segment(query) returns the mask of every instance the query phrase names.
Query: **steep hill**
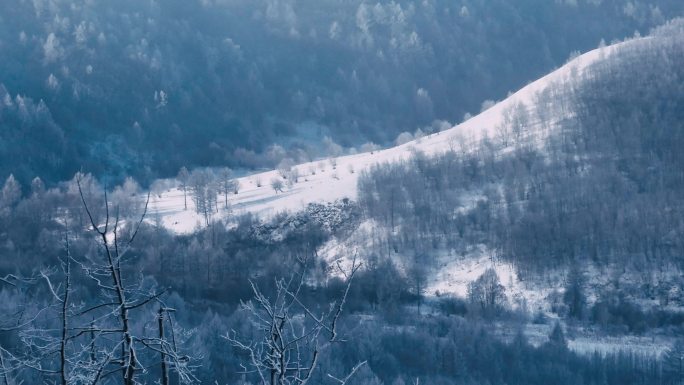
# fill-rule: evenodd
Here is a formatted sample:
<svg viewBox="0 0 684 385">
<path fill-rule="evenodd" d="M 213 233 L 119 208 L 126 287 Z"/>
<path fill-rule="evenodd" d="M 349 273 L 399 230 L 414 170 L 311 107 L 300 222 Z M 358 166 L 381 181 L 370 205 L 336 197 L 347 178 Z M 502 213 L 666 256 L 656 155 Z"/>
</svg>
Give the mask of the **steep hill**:
<svg viewBox="0 0 684 385">
<path fill-rule="evenodd" d="M 327 203 L 347 199 L 358 204 L 364 214 L 353 231 L 332 238 L 318 253 L 327 261 L 349 262 L 351 257 L 392 259 L 407 278 L 415 283 L 417 293 L 469 295 L 469 285 L 492 267 L 506 289 L 510 305 L 549 313 L 585 317 L 566 309 L 561 295 L 566 289 L 570 268 L 580 266 L 588 304 L 615 313 L 610 322 L 618 322 L 624 309 L 679 310 L 683 305 L 681 271 L 682 227 L 677 214 L 682 211 L 680 164 L 682 94 L 681 43 L 684 32 L 681 21 L 675 21 L 646 37 L 596 49 L 572 59 L 566 65 L 527 86 L 482 113 L 454 127 L 391 148 L 294 165 L 236 179 L 241 186 L 237 194 L 228 194 L 229 209 L 225 209 L 222 196 L 206 218 L 190 205 L 185 211 L 183 194 L 172 181 L 153 198 L 151 213 L 166 227 L 178 233 L 187 233 L 204 226 L 206 220 L 229 219 L 248 212 L 266 220 L 280 213 L 297 213 L 312 203 Z"/>
<path fill-rule="evenodd" d="M 225 211 L 223 198 L 219 199 L 219 212 L 210 214 L 215 219 L 243 213 L 253 213 L 262 216 L 271 216 L 280 212 L 301 210 L 310 203 L 325 203 L 346 198 L 356 201 L 358 177 L 376 165 L 404 161 L 419 153 L 430 156 L 450 151 L 473 153 L 480 151 L 483 138 L 489 138 L 493 141 L 509 141 L 500 151 L 512 151 L 514 140 L 523 141 L 542 150 L 547 136 L 552 134 L 557 127 L 557 123 L 568 117 L 569 111 L 553 110 L 553 106 L 546 106 L 548 117 L 543 121 L 537 117 L 541 105 L 563 93 L 563 89 L 575 79 L 579 78 L 588 65 L 604 59 L 616 50 L 625 49 L 642 44 L 649 38 L 638 38 L 622 43 L 596 49 L 578 56 L 551 73 L 533 82 L 474 117 L 449 129 L 412 140 L 394 147 L 357 154 L 323 159 L 291 166 L 298 174 L 297 183 L 283 179 L 283 172 L 276 170 L 267 171 L 238 178 L 239 194 L 228 194 L 229 211 Z M 187 233 L 203 222 L 203 216 L 195 212 L 192 200 L 188 198 L 188 210 L 184 209 L 184 193 L 171 182 L 160 185 L 172 187 L 152 197 L 151 212 L 160 218 L 166 227 L 180 233 Z M 522 108 L 529 119 L 519 123 L 524 125 L 524 137 L 514 138 L 516 134 L 511 126 Z M 281 180 L 285 186 L 282 191 L 277 191 L 270 185 L 273 180 Z"/>
</svg>

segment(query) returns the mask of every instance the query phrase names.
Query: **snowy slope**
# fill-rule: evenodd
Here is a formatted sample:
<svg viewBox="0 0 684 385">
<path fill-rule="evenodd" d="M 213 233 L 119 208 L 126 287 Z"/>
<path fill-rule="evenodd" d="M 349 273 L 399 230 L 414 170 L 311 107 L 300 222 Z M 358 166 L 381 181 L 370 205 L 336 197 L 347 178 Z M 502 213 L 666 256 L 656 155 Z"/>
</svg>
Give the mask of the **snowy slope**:
<svg viewBox="0 0 684 385">
<path fill-rule="evenodd" d="M 528 85 L 482 113 L 450 129 L 391 148 L 369 153 L 363 153 L 339 157 L 334 170 L 330 160 L 320 160 L 295 166 L 301 176 L 297 183 L 277 193 L 270 187 L 270 180 L 280 178 L 276 170 L 264 172 L 239 178 L 241 188 L 239 194 L 229 196 L 230 210 L 223 209 L 213 215 L 220 217 L 228 215 L 250 212 L 262 216 L 268 217 L 282 211 L 296 211 L 313 202 L 329 202 L 344 198 L 355 199 L 357 190 L 357 182 L 360 172 L 368 169 L 375 164 L 398 161 L 408 159 L 415 150 L 434 155 L 448 150 L 471 151 L 477 147 L 478 141 L 485 137 L 496 137 L 496 127 L 504 122 L 506 112 L 522 102 L 530 111 L 538 95 L 554 83 L 561 86 L 568 80 L 579 76 L 588 65 L 602 58 L 618 47 L 647 39 L 643 38 L 593 50 L 575 58 L 559 69 Z M 154 197 L 149 211 L 166 227 L 178 233 L 189 233 L 205 221 L 200 215 L 195 214 L 189 198 L 188 209 L 184 210 L 183 192 L 174 187 Z M 524 139 L 540 146 L 542 139 L 552 131 L 553 122 L 547 122 L 547 129 L 541 129 L 541 124 L 532 120 L 528 128 L 529 136 Z M 555 116 L 555 120 L 562 119 L 562 116 Z M 259 188 L 257 181 L 262 181 Z M 314 175 L 310 170 L 316 170 Z"/>
<path fill-rule="evenodd" d="M 534 110 L 538 100 L 553 101 L 548 95 L 562 93 L 569 81 L 581 76 L 588 66 L 608 56 L 611 52 L 629 45 L 644 43 L 648 38 L 640 38 L 591 51 L 575 58 L 559 69 L 532 83 L 480 114 L 452 128 L 398 146 L 369 153 L 362 153 L 335 158 L 334 163 L 327 159 L 296 165 L 299 181 L 277 193 L 270 185 L 272 179 L 282 179 L 276 169 L 239 178 L 240 188 L 239 193 L 229 195 L 229 209 L 224 208 L 223 197 L 219 197 L 218 212 L 211 214 L 215 220 L 243 213 L 251 213 L 267 218 L 284 211 L 294 212 L 301 210 L 311 203 L 325 203 L 347 198 L 356 199 L 358 177 L 364 171 L 377 164 L 407 160 L 417 151 L 430 155 L 452 150 L 463 152 L 477 151 L 480 141 L 487 137 L 496 140 L 498 127 L 505 121 L 507 113 L 517 105 L 525 105 L 531 118 L 521 141 L 543 150 L 544 139 L 553 133 L 558 121 L 568 117 L 562 109 L 555 109 L 552 118 L 541 124 Z M 476 279 L 488 268 L 493 268 L 506 289 L 509 305 L 515 308 L 524 307 L 530 311 L 550 312 L 549 295 L 563 290 L 563 278 L 557 277 L 550 282 L 529 282 L 521 280 L 512 264 L 491 257 L 496 254 L 481 245 L 472 245 L 472 249 L 458 256 L 448 249 L 435 252 L 435 263 L 430 272 L 425 290 L 426 295 L 452 294 L 462 297 L 466 295 L 468 284 Z M 169 179 L 163 192 L 154 194 L 150 205 L 151 220 L 158 220 L 167 228 L 177 233 L 188 233 L 204 225 L 204 217 L 194 212 L 192 199 L 187 198 L 188 208 L 184 210 L 184 193 L 176 188 L 177 182 Z M 338 261 L 344 268 L 348 267 L 353 256 L 364 257 L 373 250 L 373 241 L 388 236 L 377 232 L 379 227 L 371 220 L 365 220 L 344 237 L 333 237 L 319 251 L 319 256 L 335 267 Z M 403 271 L 406 257 L 392 252 L 392 257 L 398 268 Z M 602 277 L 601 272 L 591 272 L 592 277 Z M 513 147 L 500 147 L 500 151 L 505 152 Z M 330 271 L 331 276 L 337 273 Z"/>
</svg>

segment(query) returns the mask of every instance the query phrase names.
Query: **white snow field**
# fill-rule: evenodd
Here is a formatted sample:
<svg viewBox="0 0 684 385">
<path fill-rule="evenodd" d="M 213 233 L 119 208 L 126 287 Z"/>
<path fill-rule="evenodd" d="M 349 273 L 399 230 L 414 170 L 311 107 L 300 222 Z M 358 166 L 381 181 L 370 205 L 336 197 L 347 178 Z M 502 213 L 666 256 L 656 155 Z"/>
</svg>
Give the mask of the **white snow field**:
<svg viewBox="0 0 684 385">
<path fill-rule="evenodd" d="M 569 80 L 578 77 L 588 65 L 606 56 L 618 47 L 646 39 L 640 38 L 593 50 L 577 57 L 555 71 L 524 87 L 504 100 L 476 116 L 447 130 L 417 139 L 402 145 L 382 150 L 338 157 L 334 168 L 329 158 L 294 166 L 301 176 L 298 182 L 278 193 L 270 186 L 271 179 L 280 178 L 277 169 L 238 178 L 241 187 L 239 194 L 229 196 L 230 210 L 223 209 L 223 198 L 219 199 L 219 211 L 211 215 L 217 217 L 250 212 L 266 218 L 283 211 L 297 211 L 314 202 L 332 202 L 342 198 L 356 199 L 358 175 L 376 164 L 406 160 L 416 151 L 430 155 L 450 150 L 465 151 L 474 151 L 482 138 L 496 136 L 496 128 L 504 121 L 506 113 L 521 103 L 530 111 L 542 92 L 551 92 L 555 83 L 557 91 Z M 176 188 L 171 188 L 155 196 L 150 203 L 151 217 L 161 221 L 164 226 L 177 233 L 190 233 L 204 222 L 204 218 L 195 212 L 190 198 L 188 196 L 188 210 L 184 209 L 183 192 Z M 524 139 L 535 145 L 541 145 L 541 140 L 549 134 L 554 126 L 552 121 L 543 125 L 533 119 L 527 128 L 528 136 Z M 553 120 L 557 121 L 564 116 L 555 116 Z M 315 175 L 310 171 L 315 169 Z"/>
</svg>

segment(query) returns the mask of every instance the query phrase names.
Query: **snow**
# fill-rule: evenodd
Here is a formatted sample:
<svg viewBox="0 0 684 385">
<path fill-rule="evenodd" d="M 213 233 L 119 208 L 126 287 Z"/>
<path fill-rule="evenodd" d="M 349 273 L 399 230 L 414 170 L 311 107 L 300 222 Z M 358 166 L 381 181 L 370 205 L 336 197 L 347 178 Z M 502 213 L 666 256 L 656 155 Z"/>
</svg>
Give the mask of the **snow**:
<svg viewBox="0 0 684 385">
<path fill-rule="evenodd" d="M 618 336 L 586 335 L 582 335 L 572 339 L 568 339 L 568 347 L 577 353 L 587 355 L 598 353 L 604 356 L 608 354 L 627 353 L 658 358 L 662 356 L 671 346 L 671 339 L 660 336 L 644 336 L 624 335 Z"/>
<path fill-rule="evenodd" d="M 632 354 L 643 357 L 660 358 L 666 351 L 672 347 L 673 342 L 671 337 L 659 334 L 641 335 L 624 334 L 612 336 L 599 331 L 595 331 L 590 328 L 573 326 L 565 324 L 563 327 L 566 333 L 566 338 L 569 349 L 578 354 L 585 356 L 590 356 L 597 353 L 602 356 L 621 353 L 626 354 Z M 512 342 L 518 331 L 522 330 L 528 341 L 533 346 L 538 347 L 546 343 L 556 321 L 550 320 L 543 324 L 528 323 L 524 325 L 497 322 L 494 331 L 495 335 L 507 343 Z"/>
<path fill-rule="evenodd" d="M 297 182 L 285 188 L 284 192 L 277 192 L 269 186 L 272 179 L 280 178 L 277 169 L 247 176 L 238 179 L 241 186 L 239 194 L 229 196 L 230 210 L 221 209 L 211 217 L 218 218 L 249 212 L 267 218 L 284 211 L 292 212 L 300 210 L 310 203 L 324 203 L 347 198 L 356 199 L 358 177 L 362 172 L 370 169 L 373 165 L 409 159 L 416 150 L 431 155 L 451 150 L 472 152 L 483 137 L 495 137 L 496 127 L 502 123 L 506 111 L 521 103 L 528 107 L 533 106 L 537 95 L 553 84 L 561 85 L 569 79 L 577 77 L 590 64 L 604 57 L 617 47 L 640 39 L 596 49 L 577 57 L 559 69 L 528 85 L 482 113 L 450 129 L 424 137 L 387 149 L 338 157 L 334 168 L 329 160 L 319 160 L 295 166 L 301 176 Z M 177 233 L 190 233 L 204 222 L 203 217 L 195 213 L 191 201 L 188 197 L 188 210 L 184 209 L 183 192 L 175 187 L 162 193 L 151 202 L 150 211 L 153 217 L 157 217 L 163 225 Z M 539 145 L 550 130 L 541 130 L 539 122 L 531 122 L 530 139 Z M 315 175 L 310 171 L 315 169 Z M 261 181 L 260 188 L 257 181 Z"/>
<path fill-rule="evenodd" d="M 535 106 L 542 93 L 559 93 L 570 81 L 580 76 L 589 65 L 603 59 L 620 47 L 647 39 L 641 38 L 593 50 L 571 60 L 559 69 L 524 87 L 475 117 L 444 131 L 430 135 L 387 149 L 313 161 L 293 166 L 300 176 L 296 182 L 284 179 L 276 169 L 245 176 L 237 179 L 240 186 L 239 193 L 228 195 L 228 207 L 224 207 L 224 196 L 218 197 L 218 210 L 210 215 L 212 221 L 250 212 L 266 220 L 282 212 L 294 213 L 305 208 L 311 203 L 327 203 L 345 199 L 356 200 L 358 176 L 375 165 L 409 160 L 417 151 L 431 156 L 447 151 L 474 152 L 483 138 L 496 138 L 497 128 L 506 120 L 506 114 L 516 106 L 523 104 L 533 117 Z M 506 293 L 510 305 L 517 308 L 523 307 L 532 313 L 538 311 L 550 314 L 550 296 L 554 290 L 562 292 L 562 279 L 557 277 L 546 283 L 523 282 L 511 264 L 496 260 L 494 252 L 479 244 L 456 256 L 453 251 L 443 250 L 436 253 L 434 265 L 425 291 L 427 295 L 448 295 L 467 296 L 467 285 L 475 280 L 489 268 L 493 268 L 497 273 Z M 176 187 L 175 180 L 157 181 L 157 186 L 164 186 L 163 191 L 155 193 L 150 204 L 150 217 L 177 234 L 191 233 L 205 224 L 205 218 L 195 212 L 192 200 L 188 193 L 186 210 L 184 192 Z M 333 237 L 318 253 L 332 268 L 328 275 L 335 277 L 338 264 L 345 269 L 350 268 L 353 257 L 377 249 L 386 235 L 378 233 L 378 225 L 367 219 L 344 237 Z M 524 139 L 525 143 L 534 146 L 543 151 L 544 139 L 553 132 L 556 125 L 548 121 L 544 124 L 531 118 Z M 282 192 L 271 188 L 271 181 L 275 179 L 283 181 L 286 186 Z M 403 263 L 407 259 L 399 255 L 391 255 L 400 270 L 404 270 Z M 474 204 L 479 199 L 477 194 L 470 196 L 464 192 L 464 202 Z M 551 120 L 558 121 L 567 117 L 567 112 L 557 111 Z M 498 149 L 502 152 L 513 150 L 511 145 Z M 587 346 L 588 342 L 582 342 L 580 346 Z"/>
<path fill-rule="evenodd" d="M 513 308 L 523 308 L 530 312 L 540 310 L 549 313 L 547 298 L 554 288 L 547 285 L 543 287 L 531 286 L 532 283 L 523 282 L 519 277 L 514 266 L 510 263 L 498 260 L 495 256 L 495 252 L 488 249 L 483 245 L 478 245 L 462 256 L 458 256 L 447 254 L 438 257 L 438 266 L 435 273 L 430 277 L 426 291 L 427 295 L 453 295 L 464 298 L 466 297 L 468 284 L 480 277 L 487 269 L 492 268 L 496 272 L 501 284 L 505 288 L 505 292 L 509 306 Z"/>
</svg>

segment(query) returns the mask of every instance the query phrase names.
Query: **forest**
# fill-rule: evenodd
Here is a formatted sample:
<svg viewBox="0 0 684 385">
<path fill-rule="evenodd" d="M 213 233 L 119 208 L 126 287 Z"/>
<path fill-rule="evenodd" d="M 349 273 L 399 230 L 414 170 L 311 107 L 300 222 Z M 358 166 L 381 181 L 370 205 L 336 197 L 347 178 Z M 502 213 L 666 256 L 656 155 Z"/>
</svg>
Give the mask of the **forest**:
<svg viewBox="0 0 684 385">
<path fill-rule="evenodd" d="M 0 28 L 3 63 L 0 75 L 0 175 L 13 174 L 25 186 L 37 175 L 50 186 L 71 177 L 82 168 L 99 177 L 119 182 L 132 175 L 144 186 L 161 177 L 173 177 L 180 167 L 230 166 L 235 169 L 272 168 L 282 159 L 308 160 L 330 152 L 326 139 L 349 149 L 370 141 L 386 147 L 402 132 L 428 131 L 460 122 L 466 113 L 477 114 L 484 100 L 497 100 L 564 63 L 572 52 L 593 49 L 602 39 L 609 42 L 649 30 L 671 18 L 684 15 L 684 6 L 680 0 L 636 1 L 558 0 L 420 1 L 355 1 L 232 0 L 150 1 L 124 0 L 119 2 L 55 0 L 1 0 Z"/>
<path fill-rule="evenodd" d="M 513 107 L 494 138 L 484 138 L 471 153 L 461 147 L 433 157 L 417 152 L 407 162 L 378 165 L 360 177 L 358 202 L 346 200 L 326 205 L 310 204 L 305 211 L 261 219 L 250 214 L 229 218 L 228 223 L 212 221 L 188 236 L 172 234 L 147 212 L 150 196 L 130 177 L 117 187 L 104 185 L 92 174 L 78 173 L 70 180 L 49 188 L 38 176 L 25 188 L 11 175 L 3 184 L 0 217 L 1 272 L 0 377 L 7 385 L 44 382 L 67 384 L 161 383 L 322 384 L 677 384 L 684 378 L 681 367 L 683 314 L 675 309 L 683 304 L 681 275 L 666 275 L 667 270 L 682 270 L 681 218 L 682 172 L 682 61 L 684 54 L 680 22 L 672 22 L 654 31 L 652 37 L 594 64 L 570 85 L 554 84 L 540 96 L 537 108 Z M 490 269 L 468 285 L 466 297 L 425 293 L 425 284 L 441 249 L 465 253 L 470 245 L 487 245 L 499 260 L 511 262 L 523 279 L 540 283 L 555 272 L 564 272 L 564 287 L 551 302 L 550 312 L 515 306 L 496 272 Z M 568 338 L 588 330 L 607 336 L 666 336 L 673 341 L 660 357 L 631 351 L 583 354 L 570 348 Z M 227 169 L 212 175 L 204 171 L 179 172 L 178 180 L 198 210 L 217 210 L 223 195 L 238 191 Z M 349 236 L 368 219 L 376 222 L 379 236 L 359 251 L 350 266 L 325 260 L 317 253 L 331 239 Z M 558 109 L 573 111 L 547 139 L 537 140 L 529 129 L 533 121 L 546 121 Z M 644 281 L 628 282 L 618 276 L 599 288 L 589 287 L 590 266 L 606 273 L 647 271 Z"/>
<path fill-rule="evenodd" d="M 536 384 L 684 384 L 684 85 L 684 19 L 662 20 L 682 10 L 679 2 L 536 1 L 392 2 L 331 1 L 314 8 L 309 2 L 220 0 L 191 2 L 79 2 L 37 0 L 20 2 L 0 16 L 0 49 L 11 53 L 0 78 L 0 245 L 0 385 L 41 384 L 387 385 Z M 275 179 L 254 182 L 277 197 L 291 192 L 300 177 L 296 163 L 364 144 L 364 152 L 382 152 L 391 141 L 409 147 L 410 157 L 357 171 L 356 199 L 308 203 L 303 210 L 263 216 L 231 209 L 228 196 L 244 194 L 237 177 L 247 168 L 274 168 Z M 450 140 L 448 151 L 427 154 L 409 146 L 440 132 L 468 112 L 478 113 L 483 100 L 497 97 L 563 62 L 570 51 L 600 45 L 600 58 L 536 94 L 533 105 L 513 104 L 504 110 L 502 123 L 478 140 Z M 170 188 L 180 192 L 184 208 L 202 219 L 194 231 L 182 234 L 169 229 L 149 204 Z M 458 294 L 429 289 L 448 257 L 462 263 L 484 256 L 487 261 Z M 596 37 L 631 36 L 635 29 L 649 29 L 647 37 L 608 47 Z M 538 297 L 520 295 L 497 267 L 504 266 Z M 504 45 L 496 36 L 521 30 Z M 531 52 L 518 49 L 531 41 L 541 44 Z M 333 173 L 335 157 L 319 161 Z M 583 19 L 582 32 L 568 33 Z M 344 255 L 330 259 L 331 248 Z"/>
</svg>

